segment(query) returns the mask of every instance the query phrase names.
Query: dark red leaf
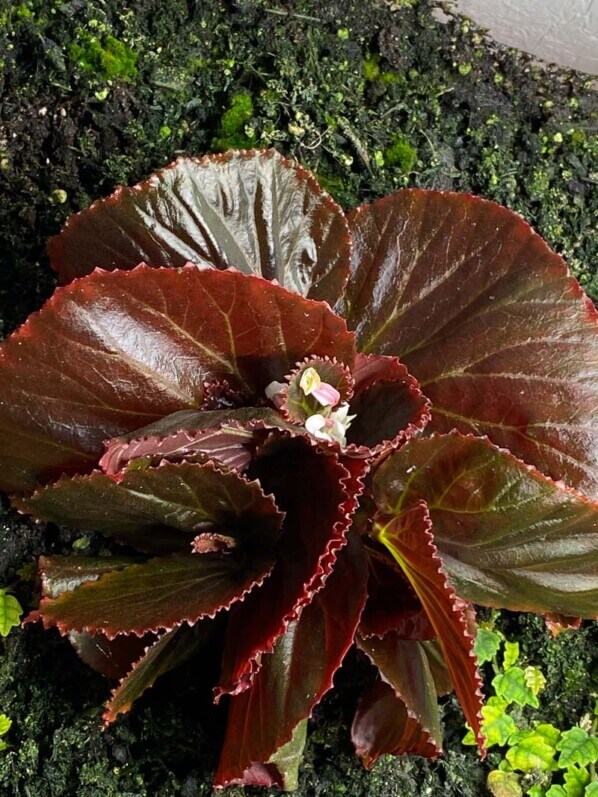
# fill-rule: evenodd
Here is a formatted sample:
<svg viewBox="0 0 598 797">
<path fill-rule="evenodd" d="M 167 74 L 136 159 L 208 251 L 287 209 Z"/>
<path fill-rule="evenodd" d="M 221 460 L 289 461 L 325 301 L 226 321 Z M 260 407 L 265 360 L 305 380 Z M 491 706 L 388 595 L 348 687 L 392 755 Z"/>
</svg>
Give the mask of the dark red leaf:
<svg viewBox="0 0 598 797">
<path fill-rule="evenodd" d="M 192 657 L 208 640 L 210 633 L 210 623 L 201 623 L 193 627 L 184 624 L 166 632 L 142 651 L 133 667 L 113 692 L 104 712 L 103 718 L 106 724 L 113 722 L 119 714 L 129 711 L 134 701 L 153 685 L 160 676 L 179 666 Z"/>
<path fill-rule="evenodd" d="M 375 500 L 384 513 L 392 514 L 403 511 L 422 498 L 430 507 L 435 539 L 444 567 L 459 595 L 475 603 L 522 611 L 557 612 L 570 616 L 595 617 L 598 604 L 598 505 L 562 485 L 554 482 L 485 439 L 461 436 L 457 432 L 408 442 L 404 448 L 392 454 L 377 472 L 374 481 Z"/>
<path fill-rule="evenodd" d="M 39 519 L 96 531 L 115 537 L 118 541 L 144 551 L 155 552 L 190 551 L 195 535 L 204 532 L 223 531 L 241 542 L 264 548 L 273 548 L 280 533 L 282 518 L 272 496 L 266 496 L 256 481 L 251 482 L 234 473 L 224 473 L 212 464 L 174 463 L 163 462 L 160 466 L 128 471 L 112 477 L 96 472 L 88 476 L 65 477 L 51 485 L 37 490 L 31 497 L 14 499 L 15 506 Z"/>
<path fill-rule="evenodd" d="M 119 634 L 134 634 L 141 636 L 150 631 L 169 630 L 183 622 L 194 623 L 202 617 L 211 617 L 240 600 L 252 589 L 261 583 L 271 570 L 273 559 L 265 554 L 254 554 L 250 560 L 239 559 L 231 555 L 215 553 L 209 554 L 154 558 L 143 564 L 131 565 L 122 570 L 102 575 L 98 580 L 86 582 L 72 591 L 67 591 L 54 598 L 44 598 L 40 606 L 40 615 L 46 628 L 56 626 L 61 633 L 77 632 L 104 633 L 110 640 Z"/>
<path fill-rule="evenodd" d="M 113 639 L 109 639 L 103 634 L 95 634 L 73 632 L 69 634 L 69 640 L 84 663 L 106 677 L 113 679 L 119 679 L 123 678 L 143 653 L 146 648 L 156 640 L 156 636 L 152 634 L 146 634 L 141 637 L 134 635 L 118 635 Z"/>
<path fill-rule="evenodd" d="M 431 531 L 432 525 L 426 505 L 421 501 L 394 517 L 380 516 L 376 524 L 375 531 L 377 539 L 384 544 L 403 570 L 421 601 L 438 638 L 451 679 L 467 720 L 474 731 L 480 748 L 484 753 L 484 739 L 481 729 L 482 681 L 478 672 L 473 651 L 473 639 L 468 631 L 465 614 L 444 574 Z"/>
<path fill-rule="evenodd" d="M 102 634 L 92 634 L 71 632 L 69 636 L 69 640 L 84 663 L 109 678 L 119 678 L 126 674 L 135 660 L 139 658 L 145 647 L 156 638 L 149 633 L 140 638 L 134 635 L 122 635 L 110 640 Z M 55 597 L 68 590 L 72 590 L 83 583 L 96 580 L 105 573 L 122 569 L 128 565 L 140 561 L 127 557 L 102 557 L 59 556 L 45 557 L 39 558 L 38 569 L 42 591 L 42 597 Z M 26 621 L 41 620 L 40 612 L 36 611 L 29 615 Z"/>
<path fill-rule="evenodd" d="M 105 445 L 105 453 L 99 464 L 107 474 L 115 474 L 133 459 L 147 457 L 152 464 L 158 464 L 164 457 L 170 461 L 178 461 L 197 454 L 204 454 L 235 470 L 245 470 L 255 453 L 257 447 L 265 438 L 269 430 L 277 429 L 292 434 L 307 434 L 306 429 L 289 424 L 277 410 L 264 407 L 248 407 L 239 409 L 207 411 L 182 411 L 168 416 L 153 424 L 126 435 L 107 441 Z"/>
<path fill-rule="evenodd" d="M 396 357 L 357 354 L 353 374 L 355 384 L 350 413 L 356 416 L 347 433 L 348 446 L 367 447 L 373 455 L 399 446 L 417 432 L 423 430 L 430 419 L 430 403 L 420 390 L 417 382 Z"/>
<path fill-rule="evenodd" d="M 425 647 L 419 642 L 402 640 L 393 632 L 382 638 L 358 639 L 358 644 L 378 669 L 382 678 L 392 689 L 395 699 L 391 700 L 386 691 L 378 689 L 374 691 L 374 697 L 366 695 L 358 708 L 353 725 L 352 734 L 357 751 L 368 768 L 383 754 L 413 753 L 433 758 L 442 753 L 442 735 L 435 683 Z M 404 707 L 397 706 L 397 700 L 403 703 Z"/>
<path fill-rule="evenodd" d="M 371 688 L 360 700 L 351 730 L 353 744 L 365 767 L 370 769 L 379 756 L 385 753 L 397 755 L 406 754 L 435 758 L 438 754 L 438 749 L 435 744 L 429 741 L 429 735 L 422 730 L 416 719 L 410 717 L 404 702 L 396 694 L 393 688 L 381 680 Z"/>
<path fill-rule="evenodd" d="M 0 486 L 10 491 L 34 489 L 36 482 L 93 466 L 105 440 L 132 431 L 179 410 L 200 407 L 206 379 L 228 378 L 250 395 L 263 397 L 266 385 L 289 372 L 306 355 L 337 355 L 352 366 L 354 355 L 353 335 L 346 331 L 345 322 L 333 314 L 327 304 L 308 301 L 269 282 L 233 271 L 199 270 L 191 265 L 180 270 L 139 267 L 133 271 L 97 272 L 57 291 L 45 306 L 0 346 Z"/>
<path fill-rule="evenodd" d="M 345 535 L 362 489 L 361 479 L 366 467 L 359 461 L 347 462 L 350 471 L 339 463 L 336 456 L 318 452 L 301 439 L 276 442 L 258 461 L 251 475 L 257 475 L 265 491 L 275 493 L 278 506 L 286 515 L 278 548 L 276 564 L 270 577 L 261 589 L 251 594 L 245 603 L 231 611 L 223 659 L 223 668 L 217 693 L 229 692 L 235 694 L 247 688 L 259 666 L 261 654 L 271 651 L 275 641 L 291 622 L 297 618 L 301 609 L 321 587 L 332 570 L 338 550 L 344 545 Z"/>
<path fill-rule="evenodd" d="M 581 618 L 577 617 L 571 617 L 556 613 L 550 613 L 545 615 L 545 619 L 546 625 L 553 637 L 555 637 L 567 630 L 578 630 L 581 625 Z"/>
<path fill-rule="evenodd" d="M 132 269 L 143 259 L 154 266 L 181 266 L 190 261 L 205 267 L 226 268 L 232 266 L 247 274 L 256 274 L 270 280 L 275 279 L 290 290 L 333 304 L 342 293 L 349 272 L 350 238 L 346 221 L 341 209 L 320 187 L 308 171 L 284 158 L 274 150 L 253 151 L 207 155 L 203 159 L 181 158 L 133 188 L 120 188 L 108 198 L 97 201 L 88 209 L 70 218 L 61 233 L 50 241 L 48 248 L 52 265 L 65 281 L 90 273 L 97 265 L 106 269 Z"/>
<path fill-rule="evenodd" d="M 352 643 L 366 596 L 367 567 L 360 537 L 350 533 L 347 546 L 339 553 L 334 569 L 322 589 L 303 610 L 299 618 L 288 626 L 283 636 L 278 638 L 272 653 L 263 656 L 262 665 L 250 689 L 231 699 L 226 736 L 215 781 L 217 786 L 239 783 L 246 785 L 253 782 L 248 772 L 256 764 L 267 764 L 279 748 L 290 740 L 297 725 L 310 716 L 313 709 L 332 686 L 332 678 Z M 274 772 L 270 770 L 270 784 L 284 785 Z"/>
<path fill-rule="evenodd" d="M 405 640 L 424 640 L 433 638 L 436 634 L 421 603 L 400 567 L 388 555 L 367 547 L 369 568 L 368 585 L 368 600 L 361 619 L 359 630 L 360 634 L 365 637 L 373 636 L 382 637 L 391 631 L 396 632 L 398 638 Z"/>
<path fill-rule="evenodd" d="M 493 203 L 466 195 L 407 189 L 351 212 L 350 223 L 354 240 L 353 271 L 346 295 L 346 313 L 350 327 L 356 330 L 360 351 L 399 356 L 433 403 L 432 429 L 443 432 L 455 427 L 464 433 L 487 434 L 491 440 L 556 479 L 561 479 L 591 495 L 598 494 L 598 425 L 595 418 L 598 378 L 598 315 L 562 261 L 518 215 Z"/>
<path fill-rule="evenodd" d="M 87 581 L 97 580 L 101 575 L 124 568 L 132 564 L 139 563 L 139 559 L 127 557 L 108 556 L 104 557 L 58 556 L 41 556 L 38 563 L 38 572 L 41 583 L 42 597 L 54 598 L 66 591 L 74 589 Z"/>
</svg>

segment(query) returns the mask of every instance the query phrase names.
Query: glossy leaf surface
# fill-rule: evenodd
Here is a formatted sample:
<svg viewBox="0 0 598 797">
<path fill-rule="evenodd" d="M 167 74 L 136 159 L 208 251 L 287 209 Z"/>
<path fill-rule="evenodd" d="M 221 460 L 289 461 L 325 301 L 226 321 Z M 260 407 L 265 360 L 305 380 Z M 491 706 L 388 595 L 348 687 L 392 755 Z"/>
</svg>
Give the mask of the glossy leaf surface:
<svg viewBox="0 0 598 797">
<path fill-rule="evenodd" d="M 430 418 L 430 403 L 421 392 L 417 382 L 396 357 L 357 354 L 353 375 L 355 383 L 350 413 L 356 415 L 347 434 L 348 445 L 367 446 L 374 454 L 390 448 L 396 448 L 416 432 L 424 429 Z"/>
<path fill-rule="evenodd" d="M 346 467 L 339 464 L 336 457 L 319 453 L 302 439 L 278 442 L 256 462 L 252 475 L 258 476 L 264 490 L 275 494 L 278 507 L 286 514 L 274 569 L 261 589 L 248 596 L 246 601 L 231 611 L 223 659 L 223 668 L 218 691 L 236 693 L 246 689 L 258 668 L 261 654 L 272 650 L 275 640 L 298 615 L 302 607 L 307 604 L 333 570 L 337 553 L 345 542 L 345 535 L 362 489 L 360 478 L 365 471 L 359 461 L 348 462 Z"/>
<path fill-rule="evenodd" d="M 67 591 L 54 598 L 44 598 L 40 606 L 40 614 L 45 627 L 57 626 L 61 633 L 78 632 L 103 633 L 109 638 L 124 633 L 133 633 L 140 636 L 150 631 L 168 630 L 186 621 L 192 623 L 203 617 L 212 617 L 219 611 L 242 599 L 248 591 L 262 582 L 272 567 L 273 560 L 265 555 L 255 555 L 247 562 L 225 554 L 184 555 L 152 558 L 146 563 L 129 566 L 122 570 L 102 575 L 98 580 L 86 582 L 73 591 Z"/>
<path fill-rule="evenodd" d="M 438 750 L 436 745 L 430 742 L 427 734 L 423 732 L 417 720 L 410 716 L 404 703 L 396 694 L 393 688 L 387 683 L 380 681 L 367 691 L 359 703 L 351 730 L 353 744 L 365 767 L 369 769 L 381 754 L 388 753 L 396 755 L 407 754 L 424 756 L 430 758 L 438 757 Z"/>
<path fill-rule="evenodd" d="M 133 188 L 121 188 L 109 197 L 94 203 L 90 208 L 70 218 L 61 233 L 50 241 L 48 248 L 52 265 L 65 281 L 90 273 L 95 267 L 131 269 L 143 260 L 154 266 L 181 266 L 190 261 L 203 267 L 236 268 L 246 274 L 256 274 L 270 280 L 275 279 L 289 290 L 334 304 L 341 294 L 349 272 L 350 240 L 346 220 L 339 206 L 322 190 L 308 171 L 292 163 L 273 150 L 211 154 L 201 159 L 181 158 Z"/>
<path fill-rule="evenodd" d="M 105 440 L 139 428 L 179 410 L 200 407 L 206 380 L 227 378 L 247 394 L 260 396 L 272 380 L 283 378 L 299 359 L 311 354 L 326 355 L 338 353 L 351 365 L 354 357 L 353 337 L 325 303 L 311 302 L 266 281 L 232 271 L 200 270 L 192 266 L 180 270 L 139 267 L 132 272 L 97 272 L 56 292 L 45 307 L 0 346 L 0 487 L 14 491 L 34 488 L 36 481 L 79 469 L 91 469 Z"/>
<path fill-rule="evenodd" d="M 106 724 L 113 722 L 118 715 L 129 710 L 135 700 L 151 687 L 160 676 L 180 665 L 193 656 L 202 643 L 202 635 L 207 638 L 207 631 L 200 626 L 190 627 L 185 624 L 166 632 L 145 649 L 130 671 L 113 692 L 105 710 L 103 717 Z"/>
<path fill-rule="evenodd" d="M 383 680 L 392 687 L 396 697 L 404 703 L 409 721 L 396 722 L 397 717 L 393 710 L 385 719 L 381 711 L 383 700 L 377 705 L 378 726 L 367 729 L 367 714 L 372 711 L 372 704 L 367 700 L 358 709 L 353 726 L 355 734 L 354 743 L 368 767 L 381 755 L 399 751 L 408 752 L 409 747 L 430 749 L 428 755 L 435 757 L 442 752 L 442 736 L 435 684 L 425 648 L 419 642 L 402 640 L 393 632 L 382 638 L 358 639 L 358 644 L 378 669 Z M 414 721 L 419 727 L 421 737 L 418 741 L 413 725 Z M 400 710 L 398 716 L 403 716 Z"/>
<path fill-rule="evenodd" d="M 346 314 L 350 327 L 356 331 L 360 351 L 398 356 L 416 378 L 434 406 L 432 428 L 445 433 L 455 426 L 462 432 L 483 435 L 549 475 L 593 495 L 598 495 L 598 426 L 596 414 L 598 387 L 598 315 L 576 281 L 568 274 L 565 264 L 518 215 L 487 201 L 466 195 L 407 189 L 353 211 L 349 218 L 354 241 L 353 271 L 346 295 Z"/>
<path fill-rule="evenodd" d="M 368 600 L 360 621 L 359 633 L 365 637 L 383 637 L 390 632 L 396 632 L 400 639 L 409 640 L 426 640 L 434 637 L 435 633 L 421 603 L 398 564 L 385 553 L 367 547 L 369 571 L 368 584 Z"/>
<path fill-rule="evenodd" d="M 265 496 L 257 481 L 250 482 L 234 473 L 224 473 L 212 464 L 164 463 L 160 466 L 128 471 L 113 477 L 96 472 L 88 476 L 66 477 L 51 485 L 40 489 L 29 498 L 15 500 L 15 504 L 21 510 L 48 521 L 99 531 L 142 551 L 157 552 L 190 551 L 194 536 L 203 532 L 223 532 L 243 543 L 250 541 L 253 546 L 272 549 L 279 535 L 282 518 L 271 496 Z"/>
<path fill-rule="evenodd" d="M 598 506 L 573 491 L 553 482 L 486 440 L 454 434 L 409 441 L 404 448 L 393 454 L 377 473 L 374 485 L 376 500 L 383 512 L 393 514 L 421 499 L 427 502 L 432 519 L 435 539 L 444 566 L 459 594 L 477 603 L 523 611 L 554 611 L 591 618 L 595 615 L 598 602 Z"/>
<path fill-rule="evenodd" d="M 480 710 L 482 703 L 481 678 L 478 672 L 473 651 L 473 641 L 468 631 L 465 613 L 447 581 L 431 532 L 432 523 L 424 501 L 419 503 L 394 518 L 381 519 L 376 535 L 380 542 L 384 544 L 403 570 L 418 596 L 436 633 L 451 679 L 467 720 L 473 729 L 480 748 L 484 753 L 484 740 L 482 735 Z"/>
<path fill-rule="evenodd" d="M 215 784 L 247 783 L 245 773 L 254 765 L 267 762 L 276 751 L 290 740 L 297 725 L 310 716 L 314 707 L 332 686 L 332 678 L 353 641 L 355 631 L 366 597 L 365 588 L 367 569 L 360 539 L 354 535 L 350 535 L 348 544 L 338 555 L 334 570 L 323 588 L 303 610 L 298 620 L 292 622 L 276 643 L 273 652 L 263 657 L 262 666 L 249 689 L 231 699 L 226 736 Z M 271 783 L 283 784 L 273 771 Z"/>
<path fill-rule="evenodd" d="M 180 411 L 132 433 L 107 441 L 104 454 L 99 463 L 106 473 L 115 474 L 131 460 L 144 457 L 153 464 L 158 464 L 164 457 L 170 461 L 177 461 L 196 454 L 204 454 L 231 468 L 242 471 L 248 466 L 259 444 L 263 442 L 269 430 L 278 429 L 293 435 L 298 434 L 306 435 L 306 429 L 288 423 L 278 411 L 265 407 L 245 407 L 240 409 L 203 411 Z"/>
</svg>

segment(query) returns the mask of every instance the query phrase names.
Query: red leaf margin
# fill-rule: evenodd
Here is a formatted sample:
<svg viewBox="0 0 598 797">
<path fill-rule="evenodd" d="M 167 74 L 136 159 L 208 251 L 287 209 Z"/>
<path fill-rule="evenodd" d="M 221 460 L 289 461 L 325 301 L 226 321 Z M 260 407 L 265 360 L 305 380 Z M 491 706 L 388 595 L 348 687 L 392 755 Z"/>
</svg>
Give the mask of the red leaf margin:
<svg viewBox="0 0 598 797">
<path fill-rule="evenodd" d="M 248 605 L 241 606 L 240 615 L 232 614 L 230 621 L 230 631 L 231 647 L 225 646 L 221 678 L 215 690 L 216 702 L 225 694 L 236 695 L 240 694 L 250 687 L 261 665 L 261 656 L 272 651 L 277 639 L 283 634 L 290 623 L 299 618 L 301 611 L 322 588 L 333 571 L 338 552 L 346 545 L 346 534 L 352 523 L 352 517 L 357 508 L 364 486 L 363 480 L 369 469 L 366 461 L 345 459 L 341 464 L 334 455 L 328 454 L 317 448 L 309 448 L 319 456 L 336 458 L 335 466 L 340 470 L 338 482 L 344 498 L 338 507 L 336 520 L 330 532 L 330 536 L 324 549 L 319 556 L 315 569 L 304 583 L 301 592 L 289 608 L 276 623 L 276 630 L 258 643 L 246 639 L 245 645 L 247 649 L 240 655 L 237 649 L 240 636 L 248 626 L 249 619 L 241 616 L 248 612 Z M 272 574 L 272 580 L 276 575 L 276 565 Z M 280 543 L 284 542 L 284 527 Z M 271 606 L 275 606 L 275 597 L 271 602 Z"/>
<path fill-rule="evenodd" d="M 252 159 L 275 160 L 283 167 L 294 172 L 299 183 L 303 184 L 313 195 L 317 196 L 325 209 L 342 229 L 342 239 L 341 250 L 342 275 L 328 273 L 324 275 L 325 290 L 317 282 L 313 298 L 317 300 L 325 300 L 332 304 L 344 293 L 350 274 L 350 264 L 352 252 L 352 240 L 345 214 L 329 193 L 323 190 L 312 173 L 296 162 L 283 156 L 274 148 L 269 149 L 231 150 L 226 152 L 206 154 L 202 157 L 180 157 L 165 167 L 154 172 L 150 177 L 131 187 L 120 186 L 109 196 L 96 200 L 87 208 L 72 215 L 68 218 L 59 234 L 49 240 L 47 247 L 51 267 L 60 275 L 62 281 L 67 282 L 82 275 L 63 265 L 69 260 L 68 252 L 80 221 L 100 212 L 104 209 L 117 205 L 123 199 L 158 185 L 162 175 L 175 169 L 183 163 L 188 162 L 201 168 L 213 165 L 217 166 L 226 165 L 236 159 L 243 161 Z M 197 257 L 201 268 L 216 268 L 212 261 Z M 123 268 L 131 268 L 138 264 L 130 260 Z M 151 263 L 155 267 L 162 267 L 165 263 Z M 108 267 L 101 263 L 94 263 L 94 266 Z M 337 264 L 336 272 L 341 271 L 341 265 Z M 235 266 L 233 262 L 227 266 Z M 178 262 L 175 267 L 183 264 Z"/>
<path fill-rule="evenodd" d="M 442 562 L 435 544 L 430 516 L 426 502 L 421 500 L 398 516 L 384 516 L 380 512 L 374 524 L 374 534 L 398 562 L 418 595 L 436 632 L 451 679 L 467 720 L 475 735 L 482 757 L 485 757 L 485 740 L 482 730 L 483 681 L 478 670 L 473 647 L 474 639 L 469 632 L 464 604 L 455 593 L 442 566 Z M 422 564 L 428 568 L 422 577 Z M 474 687 L 473 695 L 471 689 L 472 683 Z"/>
</svg>

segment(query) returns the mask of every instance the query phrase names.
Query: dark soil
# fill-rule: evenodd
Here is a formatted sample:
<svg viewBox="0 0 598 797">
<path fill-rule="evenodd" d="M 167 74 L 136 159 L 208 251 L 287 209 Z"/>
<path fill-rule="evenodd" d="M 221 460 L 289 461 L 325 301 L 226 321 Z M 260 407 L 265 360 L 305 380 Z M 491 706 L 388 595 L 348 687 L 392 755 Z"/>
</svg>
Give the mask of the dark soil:
<svg viewBox="0 0 598 797">
<path fill-rule="evenodd" d="M 592 297 L 598 298 L 594 227 L 598 202 L 597 182 L 596 99 L 590 81 L 575 73 L 537 67 L 525 56 L 493 47 L 467 22 L 436 23 L 427 0 L 228 0 L 117 0 L 0 0 L 0 335 L 10 332 L 49 296 L 55 284 L 43 247 L 70 214 L 122 184 L 132 184 L 177 156 L 233 147 L 275 146 L 314 170 L 322 183 L 346 208 L 407 185 L 472 191 L 518 210 L 567 260 Z M 207 703 L 205 663 L 196 661 L 161 682 L 122 720 L 105 732 L 100 729 L 101 705 L 108 695 L 108 683 L 78 662 L 67 641 L 33 626 L 13 632 L 2 644 L 0 659 L 0 710 L 13 718 L 9 750 L 0 754 L 0 794 L 9 797 L 161 797 L 209 795 L 224 718 Z M 488 765 L 462 745 L 462 716 L 452 699 L 445 704 L 446 756 L 433 765 L 419 758 L 384 759 L 367 774 L 352 754 L 347 731 L 359 684 L 369 676 L 367 666 L 355 656 L 338 676 L 338 691 L 326 699 L 313 719 L 299 795 L 481 797 Z M 543 715 L 556 723 L 573 722 L 589 707 L 597 645 L 595 626 L 551 640 L 538 619 L 526 615 L 503 617 L 511 638 L 519 638 L 527 660 L 541 666 L 549 678 Z M 32 599 L 32 563 L 39 552 L 68 551 L 75 535 L 52 527 L 35 527 L 5 507 L 0 510 L 0 585 L 12 585 L 25 605 Z"/>
</svg>

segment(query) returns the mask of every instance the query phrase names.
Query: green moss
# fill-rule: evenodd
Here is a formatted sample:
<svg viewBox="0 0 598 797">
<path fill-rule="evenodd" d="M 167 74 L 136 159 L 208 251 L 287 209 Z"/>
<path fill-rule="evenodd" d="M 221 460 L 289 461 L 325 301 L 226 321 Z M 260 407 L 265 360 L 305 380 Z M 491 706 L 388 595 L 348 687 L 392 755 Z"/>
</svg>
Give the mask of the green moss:
<svg viewBox="0 0 598 797">
<path fill-rule="evenodd" d="M 254 117 L 254 107 L 252 97 L 247 91 L 232 95 L 229 107 L 222 116 L 219 125 L 219 135 L 214 138 L 211 145 L 211 149 L 224 151 L 233 148 L 250 148 L 255 146 L 255 135 L 247 126 L 248 122 Z"/>
<path fill-rule="evenodd" d="M 373 81 L 379 78 L 381 71 L 379 61 L 380 63 L 380 58 L 379 54 L 367 54 L 363 62 L 363 74 L 366 81 Z"/>
<path fill-rule="evenodd" d="M 414 167 L 417 157 L 417 151 L 409 142 L 403 134 L 396 134 L 383 152 L 384 163 L 390 167 L 395 167 L 404 173 L 409 173 Z"/>
<path fill-rule="evenodd" d="M 83 70 L 106 79 L 133 79 L 137 73 L 136 63 L 137 59 L 137 54 L 123 42 L 108 33 L 101 41 L 95 37 L 88 34 L 83 34 L 79 42 L 71 44 L 69 51 L 71 58 L 77 62 Z"/>
</svg>

